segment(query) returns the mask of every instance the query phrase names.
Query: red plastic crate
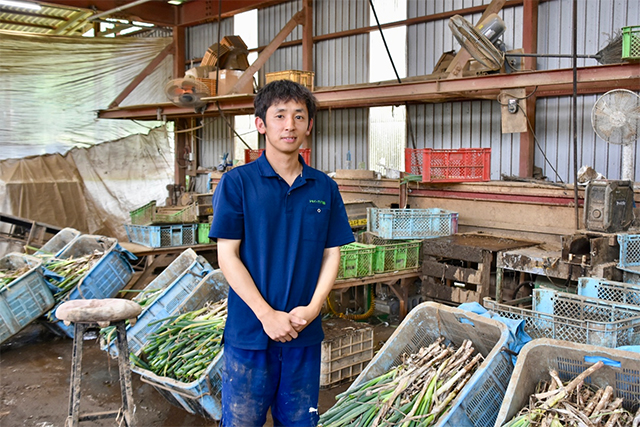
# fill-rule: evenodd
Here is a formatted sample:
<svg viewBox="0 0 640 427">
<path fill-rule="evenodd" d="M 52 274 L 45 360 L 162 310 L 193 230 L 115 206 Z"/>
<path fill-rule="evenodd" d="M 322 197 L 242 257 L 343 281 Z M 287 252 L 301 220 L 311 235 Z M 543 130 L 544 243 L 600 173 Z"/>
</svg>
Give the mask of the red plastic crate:
<svg viewBox="0 0 640 427">
<path fill-rule="evenodd" d="M 250 149 L 244 149 L 245 160 L 245 164 L 257 159 L 263 153 L 264 149 L 256 149 L 258 150 Z M 310 161 L 311 149 L 309 148 L 300 148 L 299 151 L 307 165 L 310 165 Z"/>
<path fill-rule="evenodd" d="M 491 148 L 432 149 L 428 148 L 420 149 L 405 148 L 405 169 L 407 173 L 422 176 L 422 182 L 452 182 L 485 181 L 490 181 L 490 166 Z"/>
</svg>

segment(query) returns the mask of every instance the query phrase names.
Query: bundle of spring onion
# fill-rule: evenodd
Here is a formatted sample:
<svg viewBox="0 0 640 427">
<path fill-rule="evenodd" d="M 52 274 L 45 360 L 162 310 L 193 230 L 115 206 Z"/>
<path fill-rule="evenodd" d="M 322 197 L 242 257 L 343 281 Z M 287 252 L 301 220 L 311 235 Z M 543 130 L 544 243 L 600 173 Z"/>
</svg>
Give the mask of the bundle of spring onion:
<svg viewBox="0 0 640 427">
<path fill-rule="evenodd" d="M 8 285 L 21 276 L 26 273 L 29 272 L 30 268 L 29 266 L 25 266 L 17 269 L 0 269 L 0 289 L 8 288 Z"/>
<path fill-rule="evenodd" d="M 149 337 L 149 343 L 143 348 L 140 358 L 131 353 L 131 360 L 133 364 L 161 376 L 172 378 L 182 382 L 191 382 L 201 377 L 204 372 L 222 349 L 221 341 L 227 314 L 227 299 L 214 303 L 208 303 L 201 309 L 157 321 L 150 324 L 164 322 L 162 326 Z"/>
<path fill-rule="evenodd" d="M 46 260 L 44 267 L 50 271 L 64 278 L 61 282 L 50 277 L 46 279 L 59 290 L 53 295 L 56 302 L 62 301 L 78 284 L 86 274 L 102 257 L 105 253 L 97 250 L 93 252 L 76 258 L 72 257 L 64 259 L 52 257 Z"/>
<path fill-rule="evenodd" d="M 623 401 L 622 397 L 614 398 L 614 389 L 608 385 L 604 388 L 598 388 L 593 385 L 584 384 L 585 379 L 595 371 L 603 366 L 603 361 L 598 361 L 571 381 L 563 384 L 555 370 L 549 370 L 551 381 L 542 381 L 537 385 L 536 392 L 529 397 L 530 404 L 521 410 L 516 417 L 504 425 L 504 427 L 522 427 L 537 426 L 560 427 L 566 426 L 605 427 L 629 426 L 638 427 L 640 423 L 640 407 L 635 416 L 622 407 Z"/>
<path fill-rule="evenodd" d="M 337 396 L 338 402 L 320 417 L 320 425 L 326 427 L 353 426 L 399 426 L 406 427 L 435 425 L 447 411 L 452 401 L 467 383 L 481 362 L 483 355 L 477 354 L 472 357 L 474 350 L 471 341 L 465 340 L 457 350 L 452 347 L 443 345 L 444 337 L 441 337 L 428 347 L 424 347 L 406 358 L 404 362 L 383 374 L 364 383 L 352 391 L 343 393 Z"/>
<path fill-rule="evenodd" d="M 137 302 L 141 306 L 143 311 L 149 306 L 161 295 L 165 288 L 156 288 L 154 289 L 138 291 L 127 290 L 120 291 L 120 293 L 127 292 L 140 292 L 132 301 Z M 99 333 L 100 335 L 102 346 L 108 346 L 116 338 L 116 327 L 112 325 L 100 329 Z M 124 322 L 127 326 L 130 324 L 129 319 Z"/>
</svg>

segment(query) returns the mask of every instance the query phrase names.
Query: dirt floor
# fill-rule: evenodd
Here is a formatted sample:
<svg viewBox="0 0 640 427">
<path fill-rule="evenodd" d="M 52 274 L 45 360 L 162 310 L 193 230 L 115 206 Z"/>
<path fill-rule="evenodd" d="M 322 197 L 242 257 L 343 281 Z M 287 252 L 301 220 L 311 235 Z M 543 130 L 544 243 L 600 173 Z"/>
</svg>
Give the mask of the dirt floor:
<svg viewBox="0 0 640 427">
<path fill-rule="evenodd" d="M 57 336 L 40 323 L 33 323 L 0 346 L 0 427 L 64 427 L 68 411 L 72 345 L 72 339 Z M 82 382 L 81 413 L 88 413 L 113 410 L 121 407 L 117 360 L 109 358 L 106 352 L 100 350 L 98 340 L 94 339 L 85 341 L 82 368 Z M 217 426 L 218 423 L 189 413 L 183 409 L 173 406 L 149 384 L 142 382 L 137 374 L 132 374 L 134 400 L 139 427 L 208 426 Z M 320 414 L 330 408 L 335 403 L 335 395 L 347 389 L 349 382 L 329 389 L 321 390 L 319 406 Z M 377 350 L 396 328 L 382 323 L 374 326 L 374 344 Z M 80 424 L 98 427 L 116 425 L 112 419 L 92 422 L 84 422 Z M 273 425 L 269 419 L 267 426 Z"/>
</svg>

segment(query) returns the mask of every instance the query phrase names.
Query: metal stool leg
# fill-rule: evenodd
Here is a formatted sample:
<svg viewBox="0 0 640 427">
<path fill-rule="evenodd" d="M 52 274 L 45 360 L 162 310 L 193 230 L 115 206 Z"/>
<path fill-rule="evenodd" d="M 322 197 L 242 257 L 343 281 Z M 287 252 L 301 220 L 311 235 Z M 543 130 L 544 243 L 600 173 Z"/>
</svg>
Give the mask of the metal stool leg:
<svg viewBox="0 0 640 427">
<path fill-rule="evenodd" d="M 87 325 L 82 323 L 75 323 L 74 328 L 74 335 L 72 359 L 71 377 L 70 384 L 70 393 L 68 417 L 65 423 L 65 427 L 76 427 L 79 425 L 80 409 L 81 385 L 81 366 L 83 350 L 83 337 L 87 327 Z"/>
<path fill-rule="evenodd" d="M 87 323 L 75 323 L 70 388 L 69 411 L 64 427 L 79 427 L 79 423 L 83 421 L 93 421 L 98 419 L 123 417 L 127 427 L 135 427 L 134 407 L 128 345 L 126 337 L 126 328 L 125 321 L 115 322 L 117 334 L 119 380 L 121 389 L 122 406 L 120 410 L 81 414 L 80 409 L 82 368 L 81 367 L 83 351 L 83 338 L 86 331 L 89 327 L 98 325 Z"/>
<path fill-rule="evenodd" d="M 136 421 L 135 423 L 134 404 L 132 394 L 132 386 L 128 344 L 126 337 L 126 328 L 124 320 L 116 323 L 117 335 L 118 358 L 119 370 L 119 375 L 122 399 L 122 410 L 128 427 L 135 427 Z"/>
</svg>

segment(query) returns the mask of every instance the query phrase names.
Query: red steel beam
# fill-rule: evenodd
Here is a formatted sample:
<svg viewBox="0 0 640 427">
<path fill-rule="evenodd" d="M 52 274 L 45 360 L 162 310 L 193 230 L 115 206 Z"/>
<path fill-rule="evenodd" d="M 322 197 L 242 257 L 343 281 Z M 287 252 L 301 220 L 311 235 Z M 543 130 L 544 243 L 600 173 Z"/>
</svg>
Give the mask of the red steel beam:
<svg viewBox="0 0 640 427">
<path fill-rule="evenodd" d="M 315 94 L 319 101 L 320 108 L 358 108 L 374 106 L 399 104 L 407 101 L 415 103 L 424 102 L 441 102 L 445 100 L 488 99 L 497 96 L 501 89 L 528 87 L 538 87 L 536 94 L 539 97 L 564 96 L 572 94 L 573 69 L 558 69 L 560 70 L 536 71 L 502 75 L 491 75 L 479 77 L 444 80 L 430 80 L 401 83 L 386 83 L 339 87 L 324 90 L 320 88 Z M 614 88 L 627 88 L 635 91 L 640 85 L 640 68 L 635 64 L 617 64 L 578 68 L 578 94 L 590 94 L 603 93 Z M 98 118 L 135 119 L 156 119 L 158 109 L 169 118 L 196 116 L 195 112 L 191 109 L 174 106 L 169 103 L 162 104 L 124 107 L 112 110 L 102 110 L 98 112 Z M 218 101 L 222 110 L 229 114 L 250 114 L 253 110 L 253 95 L 234 95 L 211 98 Z M 210 102 L 204 115 L 215 115 L 219 114 L 215 105 Z"/>
<path fill-rule="evenodd" d="M 401 84 L 387 83 L 373 85 L 361 85 L 324 90 L 320 88 L 315 94 L 322 108 L 351 108 L 368 106 L 391 105 L 404 102 L 440 102 L 447 100 L 478 98 L 483 99 L 498 95 L 501 89 L 532 87 L 538 86 L 537 97 L 567 95 L 572 93 L 573 69 L 559 69 L 557 70 L 536 71 L 510 74 L 500 74 L 456 79 L 407 82 Z M 625 88 L 637 88 L 640 84 L 640 68 L 635 64 L 619 64 L 603 66 L 586 67 L 578 69 L 578 93 L 605 93 L 610 87 Z"/>
</svg>

